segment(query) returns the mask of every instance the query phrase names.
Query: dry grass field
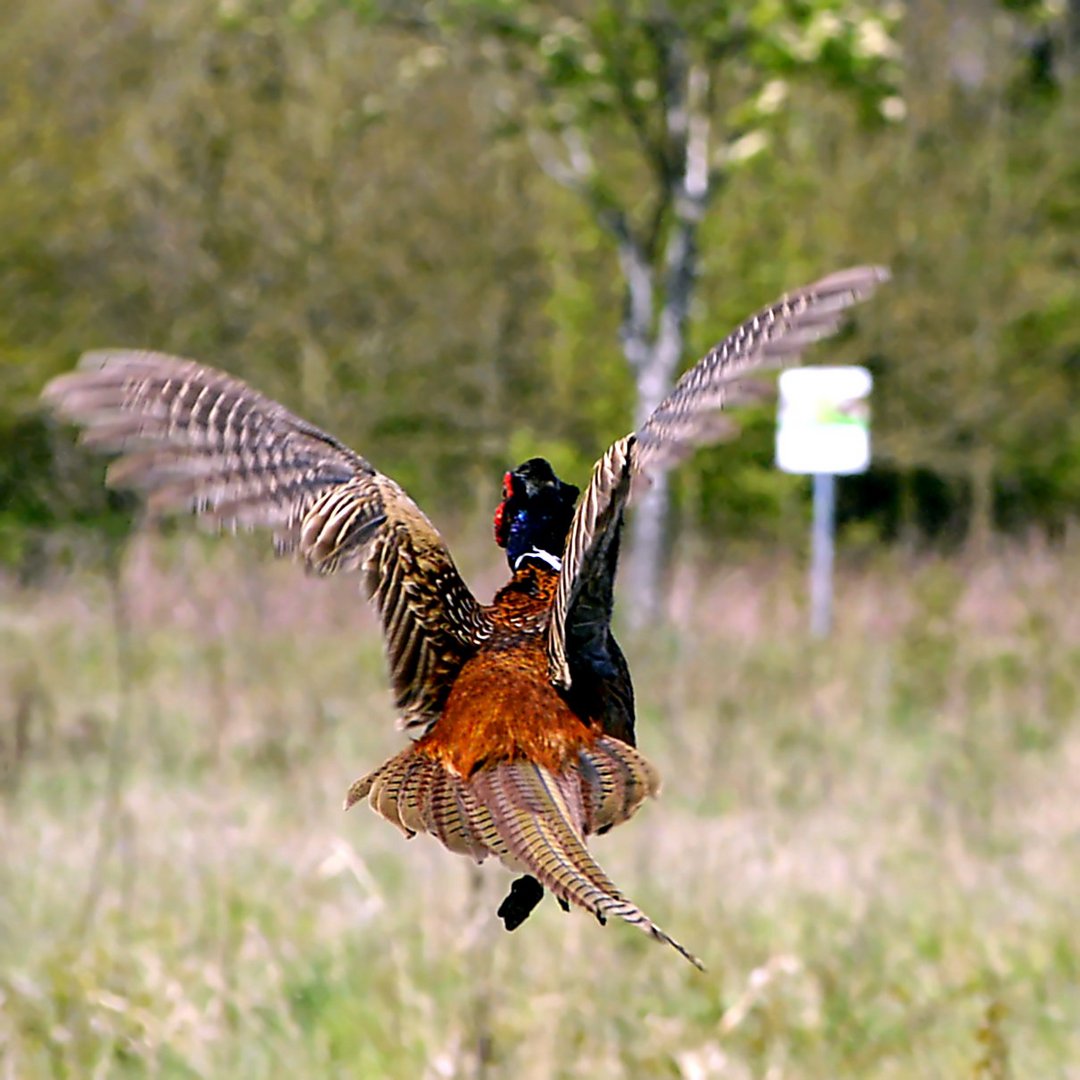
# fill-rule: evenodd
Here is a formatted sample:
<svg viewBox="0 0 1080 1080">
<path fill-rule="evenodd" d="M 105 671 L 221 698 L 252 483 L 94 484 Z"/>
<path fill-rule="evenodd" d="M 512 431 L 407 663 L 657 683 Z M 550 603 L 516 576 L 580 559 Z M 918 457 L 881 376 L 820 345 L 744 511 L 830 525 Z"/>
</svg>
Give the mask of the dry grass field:
<svg viewBox="0 0 1080 1080">
<path fill-rule="evenodd" d="M 1080 643 L 1079 550 L 1009 549 L 975 564 L 879 556 L 840 573 L 836 634 L 828 644 L 810 643 L 804 630 L 802 570 L 768 561 L 675 574 L 672 629 L 630 644 L 640 700 L 640 744 L 666 777 L 664 796 L 593 848 L 623 889 L 708 964 L 703 975 L 632 928 L 561 912 L 550 899 L 512 936 L 494 918 L 509 875 L 493 864 L 476 870 L 423 837 L 410 843 L 363 807 L 341 813 L 346 786 L 398 747 L 374 624 L 349 581 L 314 582 L 241 546 L 192 539 L 135 543 L 115 581 L 81 572 L 33 590 L 0 585 L 0 1079 L 51 1077 L 432 1077 L 597 1078 L 1080 1077 Z"/>
</svg>

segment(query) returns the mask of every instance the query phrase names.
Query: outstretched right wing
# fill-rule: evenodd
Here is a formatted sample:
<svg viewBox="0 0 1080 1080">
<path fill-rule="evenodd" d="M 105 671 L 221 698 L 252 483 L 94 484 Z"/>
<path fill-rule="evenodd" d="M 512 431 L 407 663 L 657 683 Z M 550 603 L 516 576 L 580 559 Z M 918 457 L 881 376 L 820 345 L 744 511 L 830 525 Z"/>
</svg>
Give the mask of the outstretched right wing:
<svg viewBox="0 0 1080 1080">
<path fill-rule="evenodd" d="M 59 414 L 83 427 L 83 444 L 123 455 L 109 467 L 109 484 L 143 491 L 152 511 L 192 510 L 219 527 L 269 527 L 279 551 L 294 552 L 316 573 L 360 569 L 382 622 L 392 686 L 406 726 L 428 725 L 439 716 L 452 675 L 491 631 L 491 624 L 458 572 L 442 538 L 410 497 L 394 482 L 345 445 L 233 377 L 194 362 L 151 352 L 106 351 L 85 354 L 77 371 L 52 380 L 43 395 Z"/>
<path fill-rule="evenodd" d="M 635 479 L 671 467 L 693 448 L 715 440 L 717 413 L 731 395 L 737 381 L 752 371 L 793 364 L 807 345 L 836 331 L 847 308 L 869 296 L 889 275 L 883 267 L 848 268 L 791 293 L 754 315 L 721 341 L 678 381 L 671 393 L 656 407 L 639 431 L 614 443 L 596 464 L 589 484 L 578 504 L 565 545 L 561 572 L 548 632 L 549 673 L 554 684 L 564 690 L 573 685 L 575 665 L 583 664 L 603 676 L 612 665 L 610 622 L 619 539 L 623 518 Z"/>
</svg>

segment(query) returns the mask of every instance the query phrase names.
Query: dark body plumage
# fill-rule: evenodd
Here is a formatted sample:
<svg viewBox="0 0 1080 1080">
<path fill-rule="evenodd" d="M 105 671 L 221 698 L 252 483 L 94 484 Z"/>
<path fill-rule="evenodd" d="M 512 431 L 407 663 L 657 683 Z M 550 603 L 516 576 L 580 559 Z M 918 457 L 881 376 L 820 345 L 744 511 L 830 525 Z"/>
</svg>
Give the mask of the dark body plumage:
<svg viewBox="0 0 1080 1080">
<path fill-rule="evenodd" d="M 558 479 L 547 462 L 533 458 L 507 474 L 495 524 L 496 541 L 505 548 L 513 576 L 488 605 L 480 605 L 460 576 L 439 533 L 401 488 L 354 451 L 244 384 L 217 370 L 152 352 L 88 353 L 77 371 L 53 381 L 44 394 L 60 413 L 84 427 L 83 442 L 121 455 L 109 470 L 110 483 L 142 490 L 155 511 L 191 509 L 219 527 L 269 527 L 281 552 L 293 552 L 314 572 L 358 571 L 381 619 L 391 682 L 402 723 L 420 732 L 416 741 L 349 788 L 346 807 L 362 799 L 409 836 L 427 831 L 452 850 L 480 860 L 492 855 L 522 874 L 499 911 L 509 929 L 521 923 L 547 887 L 565 904 L 625 919 L 698 962 L 620 893 L 586 848 L 586 838 L 626 821 L 660 785 L 656 772 L 635 748 L 633 691 L 627 664 L 611 631 L 613 592 L 624 512 L 637 484 L 716 435 L 715 416 L 739 378 L 754 369 L 792 362 L 806 344 L 836 329 L 846 308 L 869 295 L 886 274 L 873 267 L 842 271 L 784 298 L 741 325 L 686 374 L 639 431 L 615 442 L 597 463 L 584 493 Z"/>
</svg>

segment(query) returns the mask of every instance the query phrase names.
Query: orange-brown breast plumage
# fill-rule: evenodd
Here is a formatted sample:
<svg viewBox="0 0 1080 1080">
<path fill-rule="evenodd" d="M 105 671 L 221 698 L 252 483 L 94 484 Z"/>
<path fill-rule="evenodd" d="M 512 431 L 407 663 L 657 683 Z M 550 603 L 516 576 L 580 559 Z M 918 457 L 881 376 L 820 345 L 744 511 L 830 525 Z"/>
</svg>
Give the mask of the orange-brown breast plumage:
<svg viewBox="0 0 1080 1080">
<path fill-rule="evenodd" d="M 466 663 L 450 691 L 443 715 L 432 731 L 418 742 L 417 750 L 438 759 L 463 777 L 471 777 L 480 766 L 525 758 L 554 771 L 563 769 L 581 749 L 595 741 L 598 731 L 576 716 L 547 679 L 547 657 L 540 639 L 512 641 L 504 647 L 490 646 Z"/>
<path fill-rule="evenodd" d="M 548 662 L 543 632 L 557 582 L 557 573 L 531 565 L 519 571 L 487 611 L 495 630 L 476 656 L 465 662 L 453 685 L 437 725 L 417 743 L 417 751 L 437 759 L 463 777 L 471 777 L 481 765 L 526 759 L 553 771 L 561 771 L 574 761 L 579 751 L 595 742 L 600 730 L 590 719 L 577 716 L 548 678 Z"/>
</svg>

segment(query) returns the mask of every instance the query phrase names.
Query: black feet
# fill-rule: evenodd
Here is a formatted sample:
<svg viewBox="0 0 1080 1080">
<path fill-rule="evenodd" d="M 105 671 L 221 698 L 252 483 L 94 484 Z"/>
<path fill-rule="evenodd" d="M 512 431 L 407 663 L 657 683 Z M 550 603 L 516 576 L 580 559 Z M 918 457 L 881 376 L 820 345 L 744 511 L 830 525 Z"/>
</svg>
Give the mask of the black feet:
<svg viewBox="0 0 1080 1080">
<path fill-rule="evenodd" d="M 513 931 L 523 923 L 542 898 L 544 894 L 543 886 L 533 877 L 526 875 L 517 879 L 513 882 L 509 893 L 498 908 L 497 915 L 503 920 L 507 931 Z"/>
</svg>

